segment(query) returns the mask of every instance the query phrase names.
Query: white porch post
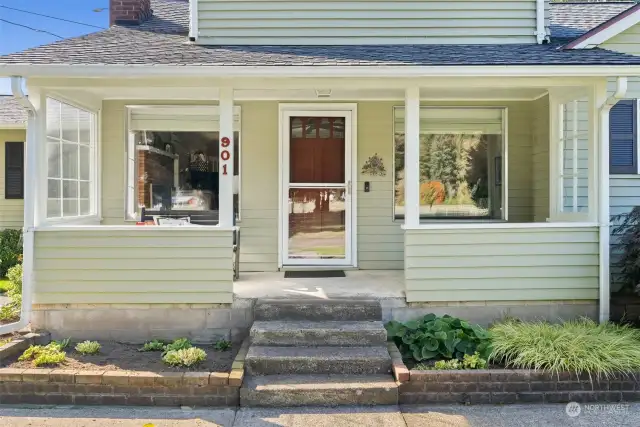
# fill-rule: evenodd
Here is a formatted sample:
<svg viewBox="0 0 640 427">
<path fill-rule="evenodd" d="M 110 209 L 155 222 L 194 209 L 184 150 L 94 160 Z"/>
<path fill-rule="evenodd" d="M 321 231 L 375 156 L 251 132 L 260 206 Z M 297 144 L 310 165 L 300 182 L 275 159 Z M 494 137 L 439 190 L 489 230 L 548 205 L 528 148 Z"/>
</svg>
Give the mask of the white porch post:
<svg viewBox="0 0 640 427">
<path fill-rule="evenodd" d="M 420 121 L 420 92 L 418 87 L 406 88 L 405 97 L 405 168 L 404 175 L 405 197 L 405 225 L 409 227 L 418 227 L 420 220 L 420 197 L 419 193 L 420 177 L 419 165 L 420 151 L 419 141 Z"/>
<path fill-rule="evenodd" d="M 223 228 L 231 228 L 234 224 L 233 190 L 234 174 L 234 154 L 233 123 L 234 119 L 233 110 L 233 88 L 220 88 L 219 105 L 220 113 L 219 152 L 219 226 Z"/>
</svg>

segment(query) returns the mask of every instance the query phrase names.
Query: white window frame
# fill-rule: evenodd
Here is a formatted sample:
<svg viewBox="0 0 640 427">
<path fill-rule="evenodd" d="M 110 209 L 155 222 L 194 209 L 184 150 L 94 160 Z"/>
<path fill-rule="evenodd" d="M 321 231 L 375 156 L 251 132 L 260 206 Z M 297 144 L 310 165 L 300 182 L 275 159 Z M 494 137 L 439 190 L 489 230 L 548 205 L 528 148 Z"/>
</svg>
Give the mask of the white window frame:
<svg viewBox="0 0 640 427">
<path fill-rule="evenodd" d="M 134 148 L 134 132 L 142 130 L 138 129 L 132 130 L 132 111 L 136 109 L 146 109 L 150 112 L 157 111 L 159 116 L 173 113 L 184 116 L 191 115 L 201 116 L 206 115 L 216 117 L 219 124 L 220 110 L 218 105 L 162 105 L 136 104 L 136 105 L 125 105 L 125 127 L 126 135 L 125 139 L 124 172 L 125 191 L 124 222 L 137 222 L 140 217 L 140 212 L 135 201 L 138 190 L 137 168 L 134 164 L 133 177 L 133 188 L 130 187 L 130 180 L 132 175 L 129 170 L 129 154 Z M 237 131 L 234 124 L 234 132 L 238 131 L 238 140 L 233 144 L 240 144 L 238 148 L 238 169 L 237 174 L 238 204 L 237 221 L 241 222 L 242 202 L 242 116 L 241 106 L 235 104 L 233 108 L 234 122 L 237 116 Z M 194 127 L 192 131 L 196 132 L 201 131 L 212 131 L 208 129 Z M 133 191 L 133 203 L 130 201 L 131 197 L 130 192 Z M 145 130 L 153 132 L 154 130 L 150 128 Z M 220 132 L 218 125 L 218 130 L 213 132 Z M 156 130 L 154 131 L 166 131 L 168 130 Z"/>
<path fill-rule="evenodd" d="M 55 93 L 45 93 L 42 98 L 44 106 L 42 117 L 42 139 L 41 158 L 44 172 L 39 181 L 40 185 L 39 198 L 42 202 L 42 207 L 37 211 L 40 218 L 39 225 L 44 226 L 62 224 L 96 224 L 100 222 L 100 208 L 101 204 L 100 197 L 100 153 L 101 147 L 100 140 L 101 110 L 77 103 Z M 89 213 L 84 215 L 48 217 L 48 183 L 49 179 L 48 162 L 48 139 L 46 127 L 48 112 L 46 106 L 48 98 L 62 104 L 89 113 L 91 118 L 90 129 L 90 141 L 89 148 L 90 152 L 89 177 L 88 181 L 90 185 L 89 203 Z M 60 151 L 60 182 L 64 181 L 63 174 L 62 154 Z M 61 184 L 61 216 L 63 212 L 63 189 Z M 60 122 L 60 137 L 59 141 L 62 148 L 62 126 Z M 79 191 L 78 187 L 78 200 L 80 200 Z M 83 145 L 78 142 L 78 146 Z"/>
<path fill-rule="evenodd" d="M 482 218 L 464 219 L 464 217 L 438 218 L 419 218 L 421 223 L 440 223 L 451 222 L 460 223 L 481 222 L 485 223 L 500 222 L 507 222 L 509 217 L 509 211 L 508 184 L 509 180 L 508 167 L 508 147 L 509 143 L 508 130 L 508 107 L 502 106 L 476 106 L 454 105 L 438 106 L 440 105 L 421 105 L 419 109 L 483 109 L 502 110 L 502 191 L 503 205 L 501 218 L 497 219 L 487 218 Z M 395 147 L 396 121 L 396 110 L 405 110 L 405 105 L 398 105 L 393 107 L 392 112 L 392 119 L 393 123 L 392 128 L 392 181 L 394 189 L 391 204 L 392 218 L 393 222 L 405 223 L 405 215 L 401 214 L 396 214 L 395 210 L 396 206 L 395 201 L 395 163 L 396 158 Z"/>
</svg>

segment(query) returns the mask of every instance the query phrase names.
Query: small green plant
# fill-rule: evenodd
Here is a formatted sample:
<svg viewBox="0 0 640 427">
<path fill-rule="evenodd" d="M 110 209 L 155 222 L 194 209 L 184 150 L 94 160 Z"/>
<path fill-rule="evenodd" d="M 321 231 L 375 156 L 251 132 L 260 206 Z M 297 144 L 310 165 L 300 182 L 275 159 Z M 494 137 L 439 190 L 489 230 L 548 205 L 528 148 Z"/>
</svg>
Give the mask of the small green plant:
<svg viewBox="0 0 640 427">
<path fill-rule="evenodd" d="M 565 372 L 608 378 L 615 374 L 627 374 L 640 371 L 640 331 L 629 326 L 606 323 L 598 324 L 588 318 L 557 324 L 542 322 L 519 322 L 507 321 L 494 325 L 491 329 L 493 344 L 491 359 L 508 367 L 542 370 L 554 374 Z"/>
<path fill-rule="evenodd" d="M 91 355 L 99 353 L 101 346 L 97 341 L 91 341 L 87 340 L 77 344 L 75 348 L 76 351 L 84 355 Z"/>
<path fill-rule="evenodd" d="M 57 365 L 65 361 L 66 357 L 66 353 L 61 350 L 60 346 L 55 341 L 45 346 L 35 345 L 30 346 L 19 358 L 18 361 L 33 360 L 34 366 L 53 365 Z"/>
<path fill-rule="evenodd" d="M 65 338 L 67 339 L 59 340 L 55 340 L 50 343 L 50 345 L 54 345 L 58 346 L 60 350 L 66 349 L 69 346 L 70 342 L 70 338 Z"/>
<path fill-rule="evenodd" d="M 164 351 L 163 355 L 171 351 L 182 350 L 188 349 L 192 347 L 192 345 L 191 341 L 187 338 L 179 338 L 168 344 L 164 347 Z"/>
<path fill-rule="evenodd" d="M 21 262 L 22 254 L 22 234 L 21 230 L 11 229 L 5 229 L 0 232 L 0 277 L 5 277 L 10 269 Z"/>
<path fill-rule="evenodd" d="M 437 370 L 456 370 L 461 368 L 461 366 L 460 362 L 456 359 L 452 359 L 448 360 L 442 360 L 436 361 L 433 368 Z"/>
<path fill-rule="evenodd" d="M 487 359 L 491 352 L 491 334 L 479 325 L 472 324 L 464 320 L 446 315 L 439 317 L 434 314 L 427 314 L 421 319 L 404 323 L 392 321 L 385 325 L 389 338 L 393 339 L 404 358 L 419 362 L 434 359 L 457 359 L 462 361 L 465 354 L 470 355 L 478 352 L 481 358 Z"/>
<path fill-rule="evenodd" d="M 463 358 L 462 367 L 464 369 L 485 369 L 487 365 L 487 360 L 481 358 L 478 352 L 476 352 L 472 355 L 465 354 Z"/>
<path fill-rule="evenodd" d="M 150 352 L 163 351 L 165 348 L 167 344 L 166 342 L 155 339 L 154 340 L 144 343 L 143 347 L 138 350 L 141 352 Z"/>
<path fill-rule="evenodd" d="M 215 343 L 214 348 L 219 351 L 226 351 L 232 348 L 232 343 L 229 341 L 224 339 L 220 339 L 222 340 L 219 340 Z"/>
<path fill-rule="evenodd" d="M 8 269 L 7 276 L 8 282 L 6 296 L 9 297 L 9 302 L 0 308 L 0 321 L 15 321 L 20 317 L 20 313 L 22 302 L 22 277 L 23 269 L 22 264 L 18 264 Z"/>
<path fill-rule="evenodd" d="M 163 362 L 171 366 L 191 367 L 197 365 L 205 360 L 207 355 L 205 351 L 196 347 L 192 347 L 184 349 L 174 350 L 167 351 L 162 358 Z"/>
</svg>

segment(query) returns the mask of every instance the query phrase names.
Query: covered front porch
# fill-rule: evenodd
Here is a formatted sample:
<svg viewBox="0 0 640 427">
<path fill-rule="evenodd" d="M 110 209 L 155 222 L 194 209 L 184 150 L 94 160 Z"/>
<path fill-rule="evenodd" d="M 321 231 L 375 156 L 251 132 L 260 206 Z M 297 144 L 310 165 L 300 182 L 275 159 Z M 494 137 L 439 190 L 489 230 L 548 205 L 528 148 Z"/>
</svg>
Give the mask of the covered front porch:
<svg viewBox="0 0 640 427">
<path fill-rule="evenodd" d="M 240 300 L 268 297 L 390 298 L 408 310 L 472 306 L 495 312 L 491 307 L 580 306 L 580 314 L 594 315 L 599 301 L 601 318 L 608 318 L 608 109 L 617 99 L 607 87 L 607 77 L 547 77 L 451 77 L 399 79 L 303 78 L 265 80 L 194 78 L 177 86 L 174 79 L 32 78 L 28 89 L 36 114 L 29 121 L 25 222 L 27 233 L 24 271 L 31 276 L 36 310 L 46 311 L 67 303 L 80 307 L 97 304 L 117 311 L 121 305 L 162 305 L 235 304 Z M 341 280 L 283 279 L 282 271 L 291 269 L 339 269 L 348 272 Z M 296 152 L 296 144 L 321 144 L 330 140 L 335 154 L 323 151 L 310 160 Z M 182 177 L 188 174 L 216 185 L 196 187 Z M 625 79 L 618 79 L 617 98 L 623 95 Z M 300 171 L 291 168 L 306 161 L 310 166 Z M 239 276 L 234 282 L 234 266 L 239 259 Z M 544 308 L 542 316 L 553 317 L 553 312 Z M 330 168 L 334 176 L 321 175 Z"/>
</svg>

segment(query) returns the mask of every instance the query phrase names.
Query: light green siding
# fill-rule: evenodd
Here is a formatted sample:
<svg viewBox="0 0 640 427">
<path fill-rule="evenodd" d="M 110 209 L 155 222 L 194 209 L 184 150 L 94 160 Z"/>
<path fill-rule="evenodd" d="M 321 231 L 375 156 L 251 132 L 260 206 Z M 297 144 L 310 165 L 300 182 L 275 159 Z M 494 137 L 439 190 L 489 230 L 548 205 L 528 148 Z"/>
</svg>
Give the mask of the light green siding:
<svg viewBox="0 0 640 427">
<path fill-rule="evenodd" d="M 431 301 L 477 301 L 598 299 L 598 229 L 593 228 L 486 229 L 407 230 L 405 237 L 405 277 L 407 302 Z"/>
<path fill-rule="evenodd" d="M 23 226 L 24 212 L 24 204 L 23 199 L 5 199 L 5 142 L 26 142 L 26 131 L 23 129 L 0 129 L 0 229 L 9 228 L 20 228 Z"/>
<path fill-rule="evenodd" d="M 199 0 L 198 5 L 198 43 L 220 45 L 301 45 L 305 44 L 324 45 L 371 44 L 480 44 L 535 43 L 536 17 L 536 0 L 454 0 L 450 1 L 434 0 L 405 0 L 401 1 L 381 0 L 368 1 L 362 0 L 330 0 L 326 1 L 308 0 L 236 0 L 232 1 L 214 0 Z M 549 8 L 547 1 L 546 16 L 548 26 Z"/>
<path fill-rule="evenodd" d="M 637 24 L 624 31 L 608 40 L 599 46 L 599 47 L 610 50 L 626 53 L 637 55 L 640 55 L 640 24 Z"/>
<path fill-rule="evenodd" d="M 107 228 L 99 231 L 75 230 L 37 231 L 35 238 L 35 283 L 34 304 L 86 303 L 232 303 L 232 232 L 204 227 L 183 228 L 179 230 L 172 228 L 117 230 Z"/>
<path fill-rule="evenodd" d="M 549 97 L 545 96 L 533 102 L 533 107 L 532 128 L 533 182 L 532 180 L 533 192 L 534 222 L 544 222 L 549 216 Z"/>
</svg>

